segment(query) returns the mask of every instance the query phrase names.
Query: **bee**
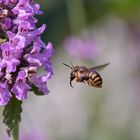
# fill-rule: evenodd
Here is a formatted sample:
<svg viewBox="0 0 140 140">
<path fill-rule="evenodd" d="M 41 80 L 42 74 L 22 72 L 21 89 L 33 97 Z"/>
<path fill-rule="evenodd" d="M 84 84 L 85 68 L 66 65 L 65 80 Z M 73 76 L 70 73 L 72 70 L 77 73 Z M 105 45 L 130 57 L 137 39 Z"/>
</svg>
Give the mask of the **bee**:
<svg viewBox="0 0 140 140">
<path fill-rule="evenodd" d="M 71 66 L 67 64 L 64 63 L 62 64 L 70 68 L 71 69 L 70 78 L 70 85 L 73 89 L 72 82 L 74 80 L 78 81 L 76 82 L 81 82 L 86 83 L 90 86 L 97 87 L 97 88 L 101 88 L 102 86 L 103 81 L 101 76 L 100 75 L 97 71 L 97 70 L 101 70 L 105 67 L 109 65 L 111 63 L 108 63 L 97 66 L 90 68 L 88 68 L 84 66 L 73 66 L 72 62 L 71 65 Z"/>
</svg>

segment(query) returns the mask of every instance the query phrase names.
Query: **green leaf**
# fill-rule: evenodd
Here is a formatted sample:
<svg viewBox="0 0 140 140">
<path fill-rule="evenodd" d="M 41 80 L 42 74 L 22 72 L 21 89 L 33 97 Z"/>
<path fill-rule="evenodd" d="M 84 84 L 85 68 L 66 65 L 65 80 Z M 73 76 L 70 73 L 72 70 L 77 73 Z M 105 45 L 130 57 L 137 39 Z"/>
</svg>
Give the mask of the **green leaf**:
<svg viewBox="0 0 140 140">
<path fill-rule="evenodd" d="M 14 97 L 12 97 L 9 102 L 5 107 L 3 113 L 3 117 L 4 117 L 3 119 L 3 123 L 6 124 L 6 125 L 8 129 L 7 128 L 8 135 L 12 135 L 11 132 L 13 133 L 14 131 L 14 134 L 16 130 L 17 132 L 17 128 L 19 124 L 19 123 L 21 120 L 21 116 L 22 108 L 21 103 L 22 105 L 22 101 L 20 101 Z"/>
<path fill-rule="evenodd" d="M 45 94 L 43 92 L 38 90 L 38 86 L 37 88 L 33 83 L 32 85 L 31 88 L 32 86 L 31 90 L 35 95 L 39 96 L 43 96 Z"/>
</svg>

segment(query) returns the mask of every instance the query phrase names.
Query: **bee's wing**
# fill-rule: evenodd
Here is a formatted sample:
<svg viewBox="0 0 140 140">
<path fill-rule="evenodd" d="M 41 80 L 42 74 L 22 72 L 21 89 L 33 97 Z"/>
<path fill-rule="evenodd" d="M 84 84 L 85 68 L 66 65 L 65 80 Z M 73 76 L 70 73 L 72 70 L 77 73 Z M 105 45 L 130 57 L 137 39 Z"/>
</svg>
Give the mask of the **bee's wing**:
<svg viewBox="0 0 140 140">
<path fill-rule="evenodd" d="M 104 68 L 110 64 L 111 63 L 107 63 L 100 65 L 90 68 L 90 70 L 95 70 L 100 71 L 104 69 Z"/>
</svg>

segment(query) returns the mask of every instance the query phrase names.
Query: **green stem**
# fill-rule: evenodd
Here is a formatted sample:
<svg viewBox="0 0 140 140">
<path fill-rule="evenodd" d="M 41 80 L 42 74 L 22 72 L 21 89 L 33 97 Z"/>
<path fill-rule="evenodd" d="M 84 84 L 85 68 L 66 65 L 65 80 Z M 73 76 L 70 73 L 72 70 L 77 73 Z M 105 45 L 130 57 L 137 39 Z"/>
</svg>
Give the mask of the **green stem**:
<svg viewBox="0 0 140 140">
<path fill-rule="evenodd" d="M 7 132 L 10 137 L 10 140 L 19 140 L 19 124 L 21 120 L 21 116 L 22 108 L 21 103 L 22 105 L 22 101 L 20 101 L 14 97 L 12 97 L 9 102 L 5 107 L 3 113 L 3 118 L 4 116 L 3 122 L 6 124 L 7 128 Z"/>
<path fill-rule="evenodd" d="M 15 123 L 15 126 L 13 130 L 11 130 L 11 133 L 10 140 L 19 140 L 19 121 L 16 125 Z"/>
</svg>

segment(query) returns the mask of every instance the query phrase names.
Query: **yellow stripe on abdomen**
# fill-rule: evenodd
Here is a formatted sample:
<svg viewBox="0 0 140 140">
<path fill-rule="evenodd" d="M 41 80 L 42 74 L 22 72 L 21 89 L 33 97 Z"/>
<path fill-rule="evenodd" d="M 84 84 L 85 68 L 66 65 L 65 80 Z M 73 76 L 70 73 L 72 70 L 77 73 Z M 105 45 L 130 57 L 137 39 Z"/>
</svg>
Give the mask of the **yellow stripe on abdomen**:
<svg viewBox="0 0 140 140">
<path fill-rule="evenodd" d="M 102 78 L 98 77 L 92 80 L 94 80 L 94 82 L 95 82 L 101 79 Z"/>
</svg>

